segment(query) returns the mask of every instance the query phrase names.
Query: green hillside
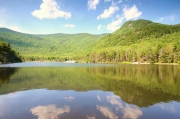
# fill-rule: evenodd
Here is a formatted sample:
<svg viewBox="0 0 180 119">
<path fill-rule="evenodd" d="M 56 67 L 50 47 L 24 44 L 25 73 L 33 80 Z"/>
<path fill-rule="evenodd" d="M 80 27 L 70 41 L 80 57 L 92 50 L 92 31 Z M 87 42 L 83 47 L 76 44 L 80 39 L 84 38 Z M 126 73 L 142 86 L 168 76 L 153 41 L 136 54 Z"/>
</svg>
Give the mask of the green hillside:
<svg viewBox="0 0 180 119">
<path fill-rule="evenodd" d="M 106 34 L 98 35 L 93 35 L 85 33 L 75 34 L 64 34 L 58 33 L 60 34 L 44 35 L 34 35 L 21 33 L 17 32 L 4 28 L 0 28 L 0 38 L 2 38 L 4 42 L 9 42 L 16 51 L 20 52 L 20 53 L 25 59 L 26 60 L 56 60 L 73 59 L 84 54 L 85 51 L 89 49 L 87 47 Z"/>
<path fill-rule="evenodd" d="M 102 37 L 99 41 L 92 45 L 94 48 L 88 53 L 87 57 L 87 61 L 92 62 L 144 62 L 153 63 L 157 62 L 164 63 L 176 63 L 180 62 L 180 25 L 168 25 L 156 23 L 146 20 L 138 20 L 134 21 L 129 21 L 125 23 L 122 27 L 113 33 L 106 36 Z"/>
<path fill-rule="evenodd" d="M 62 61 L 66 60 L 71 59 L 83 62 L 100 62 L 111 63 L 128 62 L 151 63 L 180 63 L 180 24 L 176 25 L 168 25 L 157 23 L 151 21 L 145 20 L 139 19 L 141 20 L 128 21 L 120 28 L 118 30 L 111 34 L 93 35 L 85 33 L 77 34 L 63 34 L 39 35 L 34 35 L 21 33 L 17 32 L 4 28 L 0 28 L 0 37 L 3 41 L 8 42 L 12 45 L 13 48 L 23 56 L 24 60 L 49 60 Z"/>
<path fill-rule="evenodd" d="M 0 39 L 0 65 L 1 63 L 16 62 L 22 62 L 22 61 L 20 57 L 11 47 L 9 43 L 6 43 L 2 42 L 2 39 Z"/>
<path fill-rule="evenodd" d="M 134 21 L 129 21 L 125 23 L 124 24 L 121 28 L 114 32 L 115 33 L 109 34 L 109 35 L 102 38 L 101 39 L 97 44 L 99 48 L 102 47 L 122 46 L 127 46 L 131 45 L 135 43 L 139 43 L 143 41 L 157 38 L 161 38 L 163 36 L 167 36 L 165 35 L 176 33 L 180 31 L 180 25 L 168 25 L 156 23 L 146 20 L 140 20 L 142 19 Z"/>
</svg>

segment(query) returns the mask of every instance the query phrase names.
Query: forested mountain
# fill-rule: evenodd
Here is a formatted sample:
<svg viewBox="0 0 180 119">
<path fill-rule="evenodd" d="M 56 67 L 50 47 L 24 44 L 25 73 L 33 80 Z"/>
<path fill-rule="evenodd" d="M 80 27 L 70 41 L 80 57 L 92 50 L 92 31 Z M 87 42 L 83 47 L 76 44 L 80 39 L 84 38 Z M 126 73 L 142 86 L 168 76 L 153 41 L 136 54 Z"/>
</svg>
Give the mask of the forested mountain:
<svg viewBox="0 0 180 119">
<path fill-rule="evenodd" d="M 98 35 L 93 35 L 85 33 L 75 34 L 60 34 L 62 33 L 47 35 L 34 35 L 21 33 L 17 32 L 4 28 L 0 28 L 0 38 L 2 38 L 4 42 L 9 42 L 16 51 L 20 52 L 20 53 L 24 58 L 26 60 L 62 60 L 73 59 L 77 57 L 78 56 L 83 56 L 84 52 L 88 50 L 88 46 L 93 43 L 106 34 Z"/>
<path fill-rule="evenodd" d="M 20 57 L 11 47 L 9 43 L 6 43 L 2 42 L 1 38 L 0 41 L 0 63 L 16 62 L 22 62 L 21 58 Z"/>
<path fill-rule="evenodd" d="M 140 20 L 131 21 L 127 21 L 123 26 L 113 33 L 111 34 L 93 35 L 85 33 L 77 34 L 64 34 L 40 35 L 34 35 L 21 33 L 10 30 L 4 28 L 0 28 L 0 37 L 3 41 L 8 42 L 12 45 L 12 47 L 22 55 L 25 60 L 51 60 L 62 61 L 70 59 L 86 62 L 104 62 L 108 63 L 128 62 L 165 63 L 180 63 L 180 24 L 174 25 L 168 25 L 157 23 L 151 21 L 145 20 L 140 19 Z"/>
<path fill-rule="evenodd" d="M 125 23 L 122 27 L 113 33 L 103 37 L 100 40 L 94 44 L 92 44 L 93 50 L 88 53 L 87 57 L 87 61 L 94 62 L 144 62 L 153 63 L 157 62 L 164 63 L 176 63 L 180 62 L 180 25 L 168 25 L 156 23 L 146 20 L 137 20 L 133 21 L 129 21 Z"/>
</svg>

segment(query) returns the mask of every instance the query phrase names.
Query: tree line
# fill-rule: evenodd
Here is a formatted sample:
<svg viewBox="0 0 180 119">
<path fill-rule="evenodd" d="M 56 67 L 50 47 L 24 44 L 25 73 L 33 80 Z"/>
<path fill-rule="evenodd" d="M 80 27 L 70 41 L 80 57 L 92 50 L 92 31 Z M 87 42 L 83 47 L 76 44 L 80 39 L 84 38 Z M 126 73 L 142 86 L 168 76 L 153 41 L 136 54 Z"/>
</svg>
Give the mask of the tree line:
<svg viewBox="0 0 180 119">
<path fill-rule="evenodd" d="M 3 39 L 0 39 L 0 62 L 2 63 L 17 62 L 22 62 L 21 58 L 19 54 L 19 53 L 16 52 L 12 49 L 10 44 L 9 43 L 5 43 L 1 40 Z"/>
</svg>

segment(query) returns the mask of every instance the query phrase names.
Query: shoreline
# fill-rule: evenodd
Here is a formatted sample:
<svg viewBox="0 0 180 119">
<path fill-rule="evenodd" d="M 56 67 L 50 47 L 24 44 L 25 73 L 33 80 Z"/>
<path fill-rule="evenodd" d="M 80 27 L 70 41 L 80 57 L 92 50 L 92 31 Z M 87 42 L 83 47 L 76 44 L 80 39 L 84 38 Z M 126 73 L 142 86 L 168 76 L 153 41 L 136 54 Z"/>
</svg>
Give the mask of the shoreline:
<svg viewBox="0 0 180 119">
<path fill-rule="evenodd" d="M 176 63 L 155 63 L 141 62 L 97 62 L 97 63 L 102 64 L 125 64 L 140 65 L 180 65 L 180 64 Z M 23 63 L 30 62 L 55 62 L 68 63 L 72 63 L 72 62 L 70 62 L 66 61 L 68 62 L 64 61 L 66 62 L 56 61 L 50 61 L 44 60 L 46 61 L 29 61 L 17 62 L 13 62 L 14 63 L 21 63 L 25 62 Z M 85 63 L 88 64 L 93 62 L 87 62 L 89 63 L 85 62 L 81 62 L 73 61 L 74 64 L 75 63 Z M 7 64 L 11 64 L 12 62 L 5 63 L 0 62 L 0 65 Z M 93 63 L 93 64 L 97 64 L 95 63 Z"/>
<path fill-rule="evenodd" d="M 137 62 L 130 62 L 130 64 L 149 64 L 162 65 L 180 65 L 177 63 L 151 63 L 143 62 L 145 63 Z"/>
</svg>

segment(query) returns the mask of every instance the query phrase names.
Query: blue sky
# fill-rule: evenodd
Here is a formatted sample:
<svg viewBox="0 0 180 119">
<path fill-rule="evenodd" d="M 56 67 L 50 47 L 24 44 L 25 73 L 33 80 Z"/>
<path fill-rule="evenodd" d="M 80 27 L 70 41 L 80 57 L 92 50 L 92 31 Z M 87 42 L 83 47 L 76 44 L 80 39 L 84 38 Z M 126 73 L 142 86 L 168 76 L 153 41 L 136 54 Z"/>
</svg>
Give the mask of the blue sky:
<svg viewBox="0 0 180 119">
<path fill-rule="evenodd" d="M 110 33 L 116 30 L 122 26 L 124 22 L 130 20 L 141 19 L 145 19 L 165 24 L 176 24 L 180 23 L 180 0 L 0 0 L 0 27 L 5 27 L 14 30 L 26 33 L 35 34 L 41 34 L 64 33 L 72 34 L 77 33 L 89 33 L 93 34 Z"/>
</svg>

